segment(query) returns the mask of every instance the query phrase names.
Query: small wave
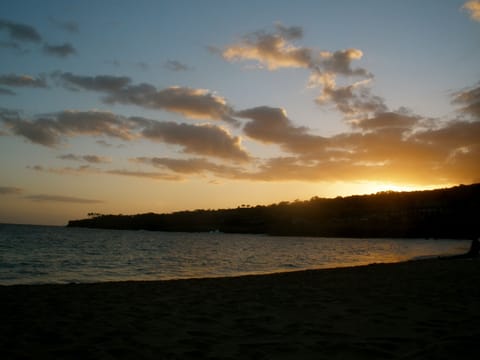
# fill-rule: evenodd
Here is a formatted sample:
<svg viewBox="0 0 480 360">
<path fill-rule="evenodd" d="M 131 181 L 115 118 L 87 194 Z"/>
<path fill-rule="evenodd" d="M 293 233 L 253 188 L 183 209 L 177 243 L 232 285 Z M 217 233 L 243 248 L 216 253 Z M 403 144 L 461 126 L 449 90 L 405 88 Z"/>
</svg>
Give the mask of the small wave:
<svg viewBox="0 0 480 360">
<path fill-rule="evenodd" d="M 296 269 L 301 268 L 301 267 L 295 264 L 294 264 L 286 263 L 288 264 L 283 264 L 279 267 L 283 268 L 287 268 Z"/>
</svg>

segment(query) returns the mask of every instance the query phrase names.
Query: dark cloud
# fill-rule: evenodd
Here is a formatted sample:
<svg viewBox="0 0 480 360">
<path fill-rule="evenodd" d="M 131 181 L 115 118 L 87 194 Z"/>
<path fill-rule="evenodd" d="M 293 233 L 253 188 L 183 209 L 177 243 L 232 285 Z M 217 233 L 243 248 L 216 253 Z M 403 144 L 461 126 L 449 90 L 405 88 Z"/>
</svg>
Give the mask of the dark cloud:
<svg viewBox="0 0 480 360">
<path fill-rule="evenodd" d="M 47 116 L 43 116 L 35 120 L 23 119 L 17 112 L 2 110 L 0 114 L 0 118 L 11 133 L 24 137 L 34 143 L 50 147 L 54 147 L 62 143 L 65 138 L 82 135 L 101 136 L 106 136 L 127 141 L 142 138 L 174 145 L 182 146 L 183 152 L 210 156 L 218 158 L 244 162 L 250 159 L 249 155 L 241 145 L 241 138 L 232 135 L 224 128 L 208 124 L 197 125 L 171 122 L 161 122 L 149 119 L 134 117 L 128 118 L 117 116 L 110 112 L 92 111 L 65 111 Z M 72 161 L 74 156 L 68 156 Z"/>
<path fill-rule="evenodd" d="M 236 160 L 245 162 L 249 160 L 249 154 L 242 148 L 240 138 L 233 136 L 225 129 L 221 127 L 208 124 L 201 125 L 181 124 L 170 122 L 158 122 L 150 121 L 146 127 L 142 130 L 142 135 L 149 139 L 182 146 L 185 153 L 189 153 L 205 155 L 219 158 Z"/>
<path fill-rule="evenodd" d="M 9 41 L 5 42 L 3 41 L 1 42 L 0 43 L 0 48 L 4 48 L 8 49 L 19 50 L 20 52 L 21 48 L 21 47 L 19 43 L 13 41 Z"/>
<path fill-rule="evenodd" d="M 0 195 L 17 195 L 22 193 L 23 191 L 23 189 L 16 187 L 4 186 L 0 186 Z"/>
<path fill-rule="evenodd" d="M 17 120 L 15 121 L 3 120 L 14 134 L 22 136 L 34 143 L 40 144 L 46 146 L 54 146 L 58 144 L 60 140 L 59 135 L 54 129 L 54 122 L 46 119 L 40 119 L 39 121 L 33 122 L 26 120 Z"/>
<path fill-rule="evenodd" d="M 83 165 L 76 167 L 46 167 L 39 165 L 33 166 L 27 166 L 27 170 L 28 169 L 38 172 L 50 173 L 58 175 L 76 175 L 74 176 L 89 174 L 100 174 L 103 172 L 101 169 L 93 167 L 89 165 Z"/>
<path fill-rule="evenodd" d="M 453 103 L 456 104 L 463 106 L 460 111 L 466 114 L 468 114 L 480 120 L 480 83 L 473 87 L 469 88 L 461 91 L 454 94 Z"/>
<path fill-rule="evenodd" d="M 45 173 L 49 173 L 59 175 L 72 175 L 76 176 L 85 175 L 94 175 L 103 174 L 123 176 L 157 180 L 178 181 L 184 179 L 178 175 L 170 173 L 136 171 L 121 169 L 112 169 L 108 170 L 92 167 L 89 165 L 84 165 L 76 167 L 46 167 L 39 165 L 34 166 L 27 166 L 28 169 L 38 172 Z"/>
<path fill-rule="evenodd" d="M 100 75 L 96 76 L 81 76 L 66 72 L 65 73 L 59 72 L 55 72 L 51 76 L 62 85 L 71 90 L 80 90 L 82 89 L 109 93 L 118 91 L 131 83 L 130 77 L 120 76 Z"/>
<path fill-rule="evenodd" d="M 109 112 L 91 111 L 84 112 L 78 111 L 65 111 L 46 117 L 41 117 L 35 120 L 22 119 L 18 113 L 12 112 L 0 112 L 0 118 L 14 134 L 25 137 L 32 142 L 42 145 L 52 147 L 59 145 L 62 141 L 62 137 L 71 137 L 79 135 L 107 136 L 119 138 L 123 140 L 130 140 L 135 136 L 132 132 L 135 126 L 126 119 L 120 118 Z"/>
<path fill-rule="evenodd" d="M 115 67 L 120 67 L 121 65 L 121 63 L 117 60 L 113 59 L 115 60 L 108 60 L 104 62 L 111 65 L 113 65 Z"/>
<path fill-rule="evenodd" d="M 19 23 L 17 23 L 2 19 L 0 19 L 0 30 L 4 30 L 7 31 L 11 39 L 19 41 L 32 42 L 38 43 L 42 41 L 42 38 L 36 29 L 31 26 Z"/>
<path fill-rule="evenodd" d="M 58 28 L 68 32 L 71 33 L 78 33 L 79 31 L 79 26 L 77 22 L 73 21 L 65 21 L 59 20 L 55 18 L 49 18 L 50 22 Z"/>
<path fill-rule="evenodd" d="M 1 88 L 0 89 L 0 95 L 2 95 L 13 96 L 17 94 L 9 89 Z"/>
<path fill-rule="evenodd" d="M 202 119 L 223 120 L 237 125 L 237 121 L 231 116 L 233 112 L 232 108 L 228 105 L 225 99 L 205 89 L 197 89 L 185 87 L 170 87 L 162 90 L 158 90 L 152 85 L 146 83 L 136 84 L 131 84 L 131 79 L 127 77 L 120 77 L 104 75 L 94 76 L 80 76 L 69 73 L 61 73 L 57 72 L 52 76 L 60 81 L 64 86 L 70 89 L 81 89 L 98 91 L 106 94 L 104 101 L 110 104 L 116 103 L 131 104 L 147 108 L 154 109 L 165 110 L 171 112 L 179 113 L 189 118 Z"/>
<path fill-rule="evenodd" d="M 169 60 L 165 62 L 165 67 L 170 70 L 175 72 L 186 71 L 190 70 L 191 68 L 187 65 L 177 60 Z"/>
<path fill-rule="evenodd" d="M 382 98 L 377 96 L 372 95 L 369 88 L 364 86 L 363 82 L 359 82 L 347 86 L 339 87 L 329 85 L 325 85 L 321 96 L 316 99 L 316 102 L 321 105 L 331 103 L 335 105 L 336 109 L 346 116 L 355 116 L 372 113 L 385 112 L 388 110 Z"/>
<path fill-rule="evenodd" d="M 396 130 L 396 129 L 408 131 L 415 129 L 415 126 L 422 120 L 419 116 L 403 114 L 398 112 L 385 112 L 383 113 L 379 113 L 375 116 L 370 118 L 366 118 L 356 121 L 353 125 L 365 131 L 377 131 L 385 129 Z"/>
<path fill-rule="evenodd" d="M 43 49 L 45 53 L 50 55 L 63 58 L 76 54 L 76 51 L 72 44 L 68 43 L 63 43 L 65 44 L 58 45 L 54 45 L 44 44 L 44 45 Z"/>
<path fill-rule="evenodd" d="M 63 155 L 58 156 L 59 159 L 66 160 L 85 162 L 97 164 L 104 163 L 110 163 L 111 161 L 112 160 L 106 157 L 95 155 L 81 155 L 69 154 L 65 154 Z"/>
<path fill-rule="evenodd" d="M 159 180 L 176 181 L 183 180 L 183 178 L 177 175 L 173 174 L 154 172 L 133 171 L 129 170 L 124 170 L 119 169 L 115 170 L 110 170 L 105 172 L 112 175 L 128 176 L 129 177 L 145 178 L 148 179 Z"/>
<path fill-rule="evenodd" d="M 43 166 L 39 165 L 36 165 L 32 166 L 26 166 L 28 167 L 26 168 L 31 170 L 40 172 L 45 171 L 45 168 Z"/>
<path fill-rule="evenodd" d="M 149 70 L 150 67 L 148 63 L 144 62 L 137 62 L 135 65 L 143 71 L 145 71 Z"/>
<path fill-rule="evenodd" d="M 333 53 L 326 53 L 322 55 L 323 59 L 320 65 L 325 69 L 327 73 L 331 73 L 344 75 L 349 76 L 355 76 L 370 77 L 368 71 L 362 68 L 357 68 L 353 69 L 351 66 L 352 61 L 360 59 L 363 57 L 363 52 L 358 49 L 351 48 L 349 49 L 336 51 Z"/>
<path fill-rule="evenodd" d="M 197 175 L 206 173 L 210 173 L 220 177 L 234 177 L 238 174 L 242 173 L 241 169 L 237 167 L 228 166 L 220 164 L 217 164 L 202 158 L 177 159 L 162 157 L 164 158 L 154 157 L 150 158 L 144 157 L 139 157 L 132 160 L 133 162 L 147 164 L 159 168 L 167 169 L 175 173 L 180 174 Z"/>
<path fill-rule="evenodd" d="M 302 153 L 307 152 L 318 152 L 322 150 L 326 144 L 326 139 L 320 136 L 312 135 L 307 127 L 296 127 L 287 116 L 285 109 L 263 106 L 237 112 L 235 115 L 242 118 L 247 118 L 252 120 L 245 124 L 244 129 L 245 134 L 254 139 L 264 143 L 274 143 L 280 145 L 285 151 Z"/>
<path fill-rule="evenodd" d="M 41 76 L 36 78 L 29 75 L 6 74 L 4 75 L 0 75 L 0 85 L 10 86 L 15 87 L 28 87 L 43 88 L 47 87 L 47 83 L 45 77 Z"/>
<path fill-rule="evenodd" d="M 290 40 L 301 39 L 303 36 L 303 30 L 300 26 L 295 26 L 287 27 L 279 23 L 278 22 L 275 26 L 277 30 L 278 33 L 284 38 Z"/>
<path fill-rule="evenodd" d="M 58 202 L 67 203 L 88 204 L 103 203 L 103 201 L 99 200 L 88 199 L 75 197 L 56 195 L 52 195 L 40 194 L 38 195 L 31 195 L 24 197 L 27 199 L 36 202 Z"/>
<path fill-rule="evenodd" d="M 124 87 L 117 91 L 109 94 L 104 100 L 108 103 L 113 103 L 132 104 L 147 108 L 163 110 L 171 112 L 179 113 L 189 118 L 202 119 L 223 120 L 232 123 L 237 123 L 231 116 L 233 109 L 227 104 L 225 99 L 205 89 L 197 89 L 185 87 L 172 87 L 160 90 L 156 90 L 152 85 L 146 84 L 138 84 Z"/>
<path fill-rule="evenodd" d="M 112 147 L 113 145 L 109 143 L 104 140 L 97 140 L 96 143 L 101 146 L 105 147 L 109 148 L 107 147 Z"/>
<path fill-rule="evenodd" d="M 413 141 L 431 144 L 439 151 L 446 151 L 450 154 L 457 151 L 463 151 L 468 152 L 469 148 L 480 145 L 480 121 L 453 121 L 448 123 L 443 127 L 431 129 L 416 133 L 412 137 Z"/>
</svg>

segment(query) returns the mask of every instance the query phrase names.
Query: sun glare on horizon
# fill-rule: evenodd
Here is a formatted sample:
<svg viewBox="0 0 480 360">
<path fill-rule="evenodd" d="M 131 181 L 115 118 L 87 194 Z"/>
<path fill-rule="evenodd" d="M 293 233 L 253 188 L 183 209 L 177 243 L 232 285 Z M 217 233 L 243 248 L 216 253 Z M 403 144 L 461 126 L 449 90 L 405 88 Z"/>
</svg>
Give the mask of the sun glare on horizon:
<svg viewBox="0 0 480 360">
<path fill-rule="evenodd" d="M 454 186 L 454 184 L 427 185 L 404 184 L 400 184 L 384 182 L 363 182 L 356 187 L 356 194 L 351 195 L 373 194 L 392 191 L 395 192 L 410 192 L 417 191 L 432 190 L 442 188 L 448 188 Z"/>
</svg>

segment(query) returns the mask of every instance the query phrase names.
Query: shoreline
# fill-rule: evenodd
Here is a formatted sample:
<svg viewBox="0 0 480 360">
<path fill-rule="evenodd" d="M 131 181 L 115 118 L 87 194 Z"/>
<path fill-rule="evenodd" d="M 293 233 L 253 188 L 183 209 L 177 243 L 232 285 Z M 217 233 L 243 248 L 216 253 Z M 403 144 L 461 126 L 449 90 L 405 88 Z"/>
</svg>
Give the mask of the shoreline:
<svg viewBox="0 0 480 360">
<path fill-rule="evenodd" d="M 98 358 L 179 359 L 302 359 L 306 358 L 327 359 L 392 359 L 441 359 L 465 357 L 476 349 L 480 335 L 480 261 L 467 259 L 428 259 L 340 268 L 296 271 L 264 275 L 250 275 L 238 277 L 150 281 L 133 281 L 62 285 L 57 284 L 0 286 L 0 343 L 5 359 L 22 358 L 71 358 L 94 359 Z"/>
<path fill-rule="evenodd" d="M 241 273 L 233 275 L 225 275 L 198 277 L 187 277 L 155 279 L 137 279 L 93 281 L 51 282 L 25 283 L 4 284 L 0 283 L 0 287 L 30 286 L 69 285 L 85 285 L 108 284 L 135 283 L 161 283 L 165 282 L 206 280 L 227 279 L 233 279 L 247 277 L 254 277 L 271 276 L 295 273 L 323 271 L 343 269 L 349 269 L 353 270 L 357 268 L 379 265 L 385 265 L 406 263 L 419 261 L 464 259 L 464 254 L 446 254 L 444 255 L 428 255 L 399 260 L 388 262 L 375 262 L 362 264 L 344 265 L 328 267 L 294 268 L 290 270 L 286 269 L 282 269 L 278 271 L 268 272 L 261 272 Z"/>
</svg>

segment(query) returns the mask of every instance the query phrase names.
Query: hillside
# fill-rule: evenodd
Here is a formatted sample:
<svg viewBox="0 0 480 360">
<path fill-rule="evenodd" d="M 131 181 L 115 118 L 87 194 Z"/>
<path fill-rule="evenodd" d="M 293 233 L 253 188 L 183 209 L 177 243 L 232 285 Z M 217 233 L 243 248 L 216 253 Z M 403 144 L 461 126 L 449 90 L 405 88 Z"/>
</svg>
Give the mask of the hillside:
<svg viewBox="0 0 480 360">
<path fill-rule="evenodd" d="M 447 189 L 409 192 L 385 192 L 369 195 L 341 197 L 330 199 L 315 197 L 306 201 L 284 202 L 267 206 L 241 207 L 234 209 L 184 211 L 167 214 L 109 215 L 95 214 L 86 219 L 69 221 L 68 227 L 79 227 L 113 229 L 198 232 L 218 231 L 228 233 L 254 233 L 276 235 L 345 237 L 390 237 L 413 238 L 471 238 L 480 236 L 480 183 L 471 185 L 462 185 Z"/>
</svg>

